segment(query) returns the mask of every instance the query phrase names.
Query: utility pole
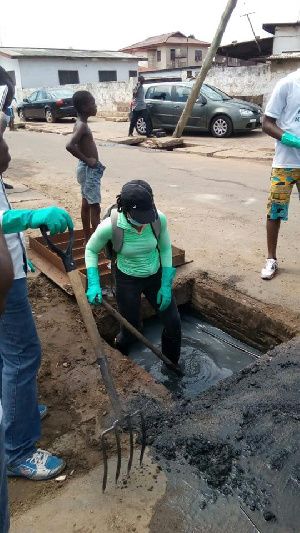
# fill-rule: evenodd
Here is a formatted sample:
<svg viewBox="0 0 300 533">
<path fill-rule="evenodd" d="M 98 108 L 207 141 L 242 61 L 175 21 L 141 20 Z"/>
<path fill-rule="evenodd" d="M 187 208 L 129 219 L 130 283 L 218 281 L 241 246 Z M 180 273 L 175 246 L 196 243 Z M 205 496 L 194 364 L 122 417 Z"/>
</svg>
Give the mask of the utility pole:
<svg viewBox="0 0 300 533">
<path fill-rule="evenodd" d="M 248 20 L 256 43 L 259 51 L 259 53 L 261 53 L 261 49 L 256 36 L 252 25 L 251 20 L 249 15 L 254 14 L 256 13 L 254 12 L 250 12 L 252 13 L 247 13 L 240 16 L 242 17 L 246 16 Z"/>
<path fill-rule="evenodd" d="M 205 58 L 200 72 L 195 81 L 190 94 L 172 137 L 178 138 L 181 137 L 183 130 L 186 125 L 198 96 L 200 90 L 204 80 L 212 64 L 213 60 L 221 41 L 227 25 L 233 11 L 237 4 L 237 0 L 228 0 L 227 4 L 220 20 L 216 33 Z"/>
</svg>

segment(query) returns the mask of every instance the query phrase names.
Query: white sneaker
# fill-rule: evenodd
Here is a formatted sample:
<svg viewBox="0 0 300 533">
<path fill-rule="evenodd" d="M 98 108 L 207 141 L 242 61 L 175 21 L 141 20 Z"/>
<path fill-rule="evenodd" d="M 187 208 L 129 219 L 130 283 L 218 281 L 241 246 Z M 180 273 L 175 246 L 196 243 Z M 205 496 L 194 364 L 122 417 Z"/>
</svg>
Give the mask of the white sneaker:
<svg viewBox="0 0 300 533">
<path fill-rule="evenodd" d="M 268 280 L 272 279 L 275 275 L 278 268 L 278 261 L 274 259 L 270 258 L 269 257 L 266 261 L 265 265 L 261 272 L 261 278 L 264 279 Z"/>
</svg>

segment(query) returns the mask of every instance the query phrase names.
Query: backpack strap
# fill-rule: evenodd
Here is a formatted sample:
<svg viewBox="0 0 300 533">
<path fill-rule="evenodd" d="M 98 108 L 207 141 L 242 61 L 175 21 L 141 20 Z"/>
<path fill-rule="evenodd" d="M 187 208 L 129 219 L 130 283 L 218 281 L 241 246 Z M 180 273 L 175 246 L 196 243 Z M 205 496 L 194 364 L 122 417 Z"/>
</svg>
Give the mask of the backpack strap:
<svg viewBox="0 0 300 533">
<path fill-rule="evenodd" d="M 152 223 L 151 224 L 152 229 L 155 236 L 158 241 L 158 239 L 160 234 L 161 228 L 161 221 L 159 215 L 158 218 Z"/>
<path fill-rule="evenodd" d="M 117 209 L 113 208 L 111 211 L 110 215 L 112 227 L 112 243 L 113 249 L 116 253 L 120 252 L 121 249 L 123 245 L 123 238 L 124 230 L 121 228 L 117 226 L 118 218 L 118 213 Z"/>
</svg>

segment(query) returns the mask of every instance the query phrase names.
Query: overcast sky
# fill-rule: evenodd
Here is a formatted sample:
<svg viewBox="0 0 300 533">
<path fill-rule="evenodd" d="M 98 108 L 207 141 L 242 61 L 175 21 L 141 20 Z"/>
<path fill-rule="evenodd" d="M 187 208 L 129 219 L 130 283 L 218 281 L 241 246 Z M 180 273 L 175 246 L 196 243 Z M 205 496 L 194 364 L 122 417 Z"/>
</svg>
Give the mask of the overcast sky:
<svg viewBox="0 0 300 533">
<path fill-rule="evenodd" d="M 192 0 L 167 2 L 151 0 L 128 2 L 124 0 L 87 0 L 83 1 L 53 0 L 44 3 L 39 0 L 14 0 L 12 11 L 5 15 L 0 23 L 2 46 L 65 48 L 104 50 L 115 50 L 143 40 L 148 37 L 179 30 L 186 35 L 194 35 L 198 39 L 210 42 L 213 38 L 222 13 L 228 0 Z M 263 37 L 270 35 L 262 30 L 262 23 L 279 22 L 293 22 L 300 19 L 300 0 L 239 0 L 223 38 L 222 44 L 228 44 L 235 40 L 239 41 L 250 40 L 253 36 L 247 17 L 241 17 L 243 13 L 256 12 L 250 16 L 256 35 Z"/>
</svg>

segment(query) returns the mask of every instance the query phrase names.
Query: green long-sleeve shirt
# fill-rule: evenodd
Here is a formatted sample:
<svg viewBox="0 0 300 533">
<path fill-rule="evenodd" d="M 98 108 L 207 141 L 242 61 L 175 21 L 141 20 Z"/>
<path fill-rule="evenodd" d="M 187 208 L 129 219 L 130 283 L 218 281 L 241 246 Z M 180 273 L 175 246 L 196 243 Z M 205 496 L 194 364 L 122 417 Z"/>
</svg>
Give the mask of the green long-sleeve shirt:
<svg viewBox="0 0 300 533">
<path fill-rule="evenodd" d="M 124 229 L 123 245 L 121 251 L 117 253 L 117 266 L 123 273 L 137 277 L 147 277 L 156 273 L 160 267 L 172 267 L 172 251 L 169 234 L 167 226 L 167 219 L 163 213 L 158 212 L 161 222 L 161 229 L 158 241 L 153 232 L 151 225 L 147 224 L 140 233 L 129 223 L 123 213 L 118 213 L 118 218 L 117 225 Z M 98 266 L 98 253 L 112 238 L 112 226 L 110 216 L 102 221 L 88 242 L 85 253 L 85 260 L 87 268 Z"/>
</svg>

